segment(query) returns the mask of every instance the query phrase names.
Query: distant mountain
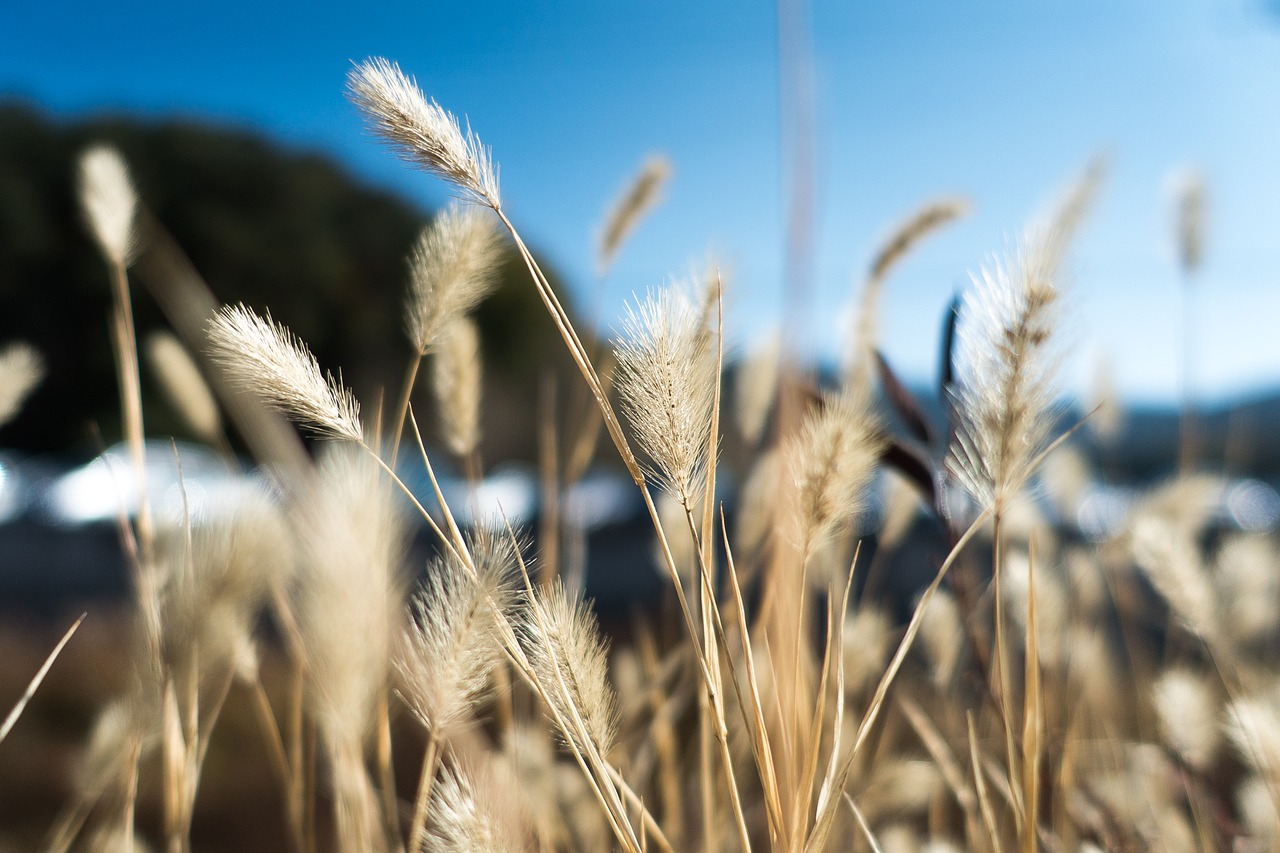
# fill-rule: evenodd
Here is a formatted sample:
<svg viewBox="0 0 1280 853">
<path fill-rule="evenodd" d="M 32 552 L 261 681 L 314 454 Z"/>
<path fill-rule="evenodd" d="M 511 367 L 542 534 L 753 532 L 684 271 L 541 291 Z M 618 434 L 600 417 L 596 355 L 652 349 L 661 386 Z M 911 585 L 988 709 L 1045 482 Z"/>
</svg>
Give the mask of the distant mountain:
<svg viewBox="0 0 1280 853">
<path fill-rule="evenodd" d="M 35 344 L 48 358 L 48 377 L 17 419 L 0 431 L 0 445 L 47 452 L 75 448 L 92 453 L 119 435 L 117 391 L 108 340 L 109 292 L 105 266 L 84 228 L 75 195 L 76 161 L 87 145 L 104 141 L 117 147 L 127 159 L 141 199 L 172 234 L 222 302 L 244 301 L 259 311 L 267 309 L 309 344 L 323 367 L 341 373 L 369 408 L 398 392 L 409 354 L 401 314 L 409 248 L 430 214 L 389 193 L 363 186 L 330 159 L 312 152 L 292 150 L 250 132 L 178 120 L 156 121 L 117 116 L 56 123 L 28 104 L 0 103 L 0 344 L 19 337 Z M 492 457 L 532 456 L 536 444 L 531 418 L 515 419 L 511 412 L 533 412 L 541 374 L 548 368 L 567 372 L 567 358 L 517 256 L 511 252 L 501 288 L 478 310 L 494 411 L 485 449 Z M 151 392 L 157 385 L 143 373 L 149 433 L 161 436 L 184 432 L 166 403 Z M 165 323 L 144 286 L 134 285 L 134 304 L 141 335 Z"/>
</svg>

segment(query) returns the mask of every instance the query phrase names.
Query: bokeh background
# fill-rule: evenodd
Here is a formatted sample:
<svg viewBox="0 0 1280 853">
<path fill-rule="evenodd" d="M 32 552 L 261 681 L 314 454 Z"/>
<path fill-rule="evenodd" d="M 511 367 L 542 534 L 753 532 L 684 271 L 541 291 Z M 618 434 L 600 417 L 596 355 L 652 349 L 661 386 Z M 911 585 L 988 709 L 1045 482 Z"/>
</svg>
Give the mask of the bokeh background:
<svg viewBox="0 0 1280 853">
<path fill-rule="evenodd" d="M 1108 160 L 1108 176 L 1070 262 L 1063 388 L 1083 402 L 1095 399 L 1102 374 L 1129 410 L 1128 432 L 1109 458 L 1115 479 L 1148 482 L 1172 471 L 1184 354 L 1190 354 L 1187 388 L 1205 414 L 1210 455 L 1248 486 L 1255 525 L 1280 522 L 1280 446 L 1271 427 L 1280 417 L 1280 6 L 1270 0 L 1071 0 L 680 2 L 247 2 L 194 3 L 57 1 L 0 5 L 0 344 L 24 338 L 44 352 L 49 373 L 18 418 L 0 430 L 0 474 L 38 493 L 119 439 L 117 396 L 108 339 L 107 273 L 81 223 L 75 197 L 75 158 L 91 142 L 112 142 L 129 160 L 140 194 L 222 301 L 245 301 L 288 325 L 372 407 L 385 389 L 395 390 L 408 353 L 399 318 L 408 249 L 421 226 L 449 199 L 444 186 L 400 162 L 369 135 L 343 91 L 350 64 L 375 55 L 395 60 L 442 106 L 466 118 L 499 162 L 505 207 L 588 329 L 608 338 L 624 303 L 638 293 L 719 264 L 726 276 L 726 327 L 731 357 L 750 351 L 790 316 L 800 357 L 829 369 L 839 360 L 851 310 L 878 242 L 917 205 L 941 194 L 969 198 L 972 213 L 917 249 L 894 274 L 885 299 L 880 341 L 891 364 L 928 399 L 938 378 L 939 330 L 951 300 L 1099 154 Z M 6 712 L 69 619 L 87 606 L 94 612 L 11 739 L 0 746 L 0 848 L 27 849 L 53 818 L 90 719 L 128 676 L 118 652 L 126 618 L 99 602 L 121 600 L 127 586 L 112 523 L 57 525 L 36 505 L 0 522 L 0 708 Z M 519 265 L 512 261 L 503 288 L 480 309 L 487 371 L 485 460 L 534 460 L 537 395 L 548 372 L 573 385 L 560 346 Z M 607 279 L 596 275 L 595 242 L 604 212 L 647 156 L 658 152 L 675 167 L 662 204 L 637 232 Z M 200 824 L 211 849 L 274 849 L 271 832 L 242 819 L 249 800 L 278 815 L 268 782 L 229 775 L 211 782 Z M 1175 249 L 1175 191 L 1194 172 L 1208 189 L 1204 266 L 1185 288 Z M 180 419 L 144 373 L 148 425 L 154 436 L 185 435 Z M 134 301 L 143 331 L 164 323 L 143 290 Z M 646 544 L 613 532 L 615 548 L 643 556 Z"/>
<path fill-rule="evenodd" d="M 253 3 L 234 0 L 217 4 L 67 2 L 11 5 L 0 15 L 0 94 L 64 129 L 107 117 L 149 126 L 182 120 L 255 134 L 291 155 L 323 158 L 369 189 L 390 193 L 423 214 L 442 202 L 442 188 L 369 139 L 342 89 L 350 63 L 375 54 L 395 59 L 444 107 L 467 117 L 500 162 L 505 201 L 518 224 L 581 301 L 594 291 L 593 237 L 603 209 L 648 152 L 665 152 L 677 169 L 665 205 L 625 253 L 601 300 L 605 328 L 625 298 L 703 264 L 710 252 L 732 275 L 730 328 L 741 348 L 776 323 L 790 283 L 800 279 L 813 356 L 832 359 L 838 351 L 838 317 L 858 287 L 870 252 L 894 222 L 930 195 L 958 192 L 974 201 L 974 214 L 913 257 L 891 288 L 885 317 L 884 346 L 902 373 L 924 381 L 936 371 L 932 342 L 947 299 L 1100 151 L 1110 156 L 1110 177 L 1077 251 L 1073 295 L 1077 352 L 1068 371 L 1071 387 L 1084 391 L 1103 357 L 1113 365 L 1116 384 L 1131 400 L 1170 400 L 1177 394 L 1177 280 L 1172 245 L 1171 182 L 1178 169 L 1195 166 L 1205 177 L 1210 201 L 1194 380 L 1202 395 L 1218 400 L 1268 387 L 1280 374 L 1280 342 L 1270 329 L 1278 308 L 1280 170 L 1274 154 L 1280 113 L 1280 10 L 1265 0 L 1142 2 L 811 3 L 494 2 Z M 279 260 L 272 275 L 286 292 L 308 287 L 318 263 L 312 250 Z M 786 237 L 798 216 L 808 257 L 789 270 Z M 145 189 L 194 205 L 196 187 L 174 186 L 172 177 Z M 4 297 L 33 281 L 4 272 Z M 220 269 L 206 272 L 212 280 L 252 274 Z M 142 176 L 158 165 L 138 161 Z"/>
</svg>

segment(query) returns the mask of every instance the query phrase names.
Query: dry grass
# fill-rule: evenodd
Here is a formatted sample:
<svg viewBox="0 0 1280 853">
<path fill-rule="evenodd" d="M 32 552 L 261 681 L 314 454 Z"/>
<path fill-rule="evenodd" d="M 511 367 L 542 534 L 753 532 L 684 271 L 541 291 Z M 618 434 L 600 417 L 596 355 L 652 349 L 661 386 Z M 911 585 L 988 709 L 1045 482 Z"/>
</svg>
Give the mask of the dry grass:
<svg viewBox="0 0 1280 853">
<path fill-rule="evenodd" d="M 1037 513 L 1027 487 L 1036 478 L 1068 507 L 1089 473 L 1057 451 L 1054 337 L 1062 267 L 1101 171 L 1091 168 L 1050 220 L 977 277 L 963 308 L 949 446 L 912 450 L 890 431 L 874 387 L 874 303 L 889 269 L 927 233 L 963 212 L 958 202 L 936 203 L 909 220 L 873 259 L 855 368 L 829 393 L 808 395 L 768 348 L 737 389 L 744 443 L 723 454 L 720 285 L 699 302 L 671 289 L 654 293 L 633 312 L 611 358 L 593 356 L 501 205 L 490 152 L 391 63 L 373 59 L 352 70 L 349 93 L 380 135 L 475 205 L 442 213 L 415 250 L 405 324 L 415 350 L 394 418 L 367 428 L 352 397 L 287 329 L 236 306 L 209 317 L 214 373 L 207 381 L 225 406 L 242 392 L 329 438 L 316 460 L 271 468 L 274 490 L 239 506 L 224 525 L 153 530 L 147 513 L 120 522 L 133 582 L 133 617 L 116 639 L 131 662 L 80 716 L 97 719 L 43 849 L 192 849 L 226 791 L 217 781 L 252 766 L 274 795 L 272 849 L 368 851 L 471 850 L 1015 850 L 1270 849 L 1280 831 L 1280 683 L 1275 676 L 1277 543 L 1260 535 L 1207 536 L 1200 481 L 1186 478 L 1146 498 L 1111 542 L 1095 543 Z M 393 456 L 412 413 L 418 361 L 432 351 L 446 446 L 483 476 L 477 332 L 466 314 L 483 295 L 498 230 L 512 239 L 649 514 L 673 608 L 637 616 L 631 641 L 611 651 L 590 608 L 561 583 L 574 557 L 522 543 L 513 532 L 463 531 L 435 480 L 430 452 L 418 442 L 433 488 L 407 511 Z M 126 432 L 135 444 L 143 436 L 125 270 L 139 248 L 126 228 L 137 202 L 121 198 L 119 157 L 98 149 L 85 158 L 85 206 L 117 285 L 116 330 Z M 859 578 L 910 561 L 930 575 L 901 625 L 888 614 L 896 602 L 852 595 Z M 602 269 L 666 177 L 663 165 L 650 165 L 603 228 Z M 419 590 L 406 590 L 406 514 L 430 528 L 438 551 Z M 579 449 L 544 460 L 545 497 L 556 505 L 592 454 Z M 876 359 L 889 403 L 913 423 L 916 445 L 932 433 L 888 368 Z M 718 479 L 745 481 L 733 536 L 715 499 Z M 861 513 L 865 495 L 892 471 L 889 509 L 879 518 Z M 779 397 L 813 400 L 793 423 L 770 414 Z M 940 545 L 925 557 L 912 533 L 924 527 Z M 209 441 L 220 440 L 221 418 L 203 413 Z M 959 489 L 973 504 L 954 512 Z"/>
</svg>

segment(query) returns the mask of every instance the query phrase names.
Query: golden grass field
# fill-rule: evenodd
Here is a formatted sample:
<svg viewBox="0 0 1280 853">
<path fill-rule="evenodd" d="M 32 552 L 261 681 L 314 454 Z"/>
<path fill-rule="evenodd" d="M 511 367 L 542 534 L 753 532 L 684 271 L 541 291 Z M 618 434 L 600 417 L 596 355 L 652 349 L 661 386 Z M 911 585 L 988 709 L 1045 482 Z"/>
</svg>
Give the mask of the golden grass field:
<svg viewBox="0 0 1280 853">
<path fill-rule="evenodd" d="M 219 306 L 132 189 L 127 165 L 113 149 L 95 146 L 81 158 L 80 199 L 113 281 L 112 330 L 131 476 L 148 462 L 131 303 L 143 280 L 174 328 L 162 360 L 194 433 L 229 459 L 234 434 L 268 478 L 211 515 L 163 513 L 143 497 L 119 526 L 131 592 L 116 610 L 94 604 L 0 747 L 0 843 L 16 850 L 613 850 L 931 851 L 1272 850 L 1280 836 L 1280 686 L 1276 665 L 1280 564 L 1274 531 L 1233 525 L 1220 514 L 1224 484 L 1198 442 L 1194 405 L 1183 411 L 1182 459 L 1169 461 L 1170 478 L 1137 493 L 1113 526 L 1089 535 L 1072 521 L 1089 485 L 1101 479 L 1078 440 L 1108 441 L 1109 409 L 1066 419 L 1058 385 L 1063 270 L 1103 175 L 1096 163 L 1006 253 L 975 276 L 948 336 L 946 423 L 936 423 L 878 354 L 877 306 L 899 260 L 967 209 L 954 198 L 927 203 L 889 238 L 870 265 L 844 367 L 828 380 L 768 345 L 730 370 L 723 351 L 723 282 L 716 271 L 638 298 L 609 346 L 583 336 L 504 208 L 493 154 L 392 63 L 371 59 L 350 71 L 348 93 L 380 138 L 459 197 L 426 227 L 411 257 L 403 326 L 415 356 L 378 401 L 360 400 L 285 327 L 247 305 Z M 450 464 L 477 490 L 485 480 L 479 400 L 484 367 L 471 310 L 486 296 L 501 250 L 514 248 L 581 378 L 557 410 L 528 414 L 540 445 L 541 514 L 534 530 L 459 522 L 434 472 Z M 663 604 L 610 619 L 611 645 L 582 592 L 586 530 L 564 511 L 564 496 L 598 463 L 625 474 L 641 499 L 665 593 Z M 0 697 L 18 698 L 78 611 L 52 621 L 6 623 L 0 631 Z M 602 272 L 655 201 L 668 167 L 650 161 L 601 227 Z M 1202 187 L 1189 184 L 1180 200 L 1181 272 L 1191 282 L 1200 264 Z M 0 372 L 14 411 L 39 373 L 38 357 L 15 350 Z M 435 551 L 428 564 L 407 564 L 411 537 L 424 530 Z M 716 486 L 737 483 L 729 519 Z M 419 419 L 435 424 L 435 442 L 422 442 Z"/>
</svg>

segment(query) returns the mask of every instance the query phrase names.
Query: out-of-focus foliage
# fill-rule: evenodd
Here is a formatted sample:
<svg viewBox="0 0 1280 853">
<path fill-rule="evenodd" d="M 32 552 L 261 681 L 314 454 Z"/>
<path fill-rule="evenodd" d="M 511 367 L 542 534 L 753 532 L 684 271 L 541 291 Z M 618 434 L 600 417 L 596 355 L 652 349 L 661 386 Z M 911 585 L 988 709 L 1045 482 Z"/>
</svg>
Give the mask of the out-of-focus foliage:
<svg viewBox="0 0 1280 853">
<path fill-rule="evenodd" d="M 373 412 L 380 393 L 393 400 L 410 350 L 399 330 L 409 247 L 429 215 L 394 194 L 362 186 L 324 155 L 284 148 L 250 132 L 175 120 L 156 122 L 110 116 L 70 124 L 53 121 L 27 105 L 0 105 L 0 342 L 18 337 L 32 342 L 48 356 L 49 375 L 17 419 L 0 433 L 0 444 L 32 450 L 92 449 L 119 436 L 118 401 L 108 334 L 110 302 L 106 267 L 83 226 L 75 196 L 75 163 L 80 152 L 94 141 L 115 145 L 127 160 L 141 199 L 177 240 L 219 299 L 266 309 L 308 342 L 325 369 L 339 370 Z M 504 406 L 533 406 L 538 374 L 548 362 L 562 369 L 564 359 L 522 265 L 512 253 L 497 292 L 476 313 L 483 334 L 486 368 L 504 391 L 521 395 Z M 143 375 L 149 433 L 183 435 L 183 429 L 150 375 Z M 492 458 L 531 455 L 533 437 L 491 430 L 486 445 Z M 134 281 L 134 302 L 140 336 L 165 322 L 143 284 Z M 418 405 L 424 429 L 432 423 Z"/>
</svg>

